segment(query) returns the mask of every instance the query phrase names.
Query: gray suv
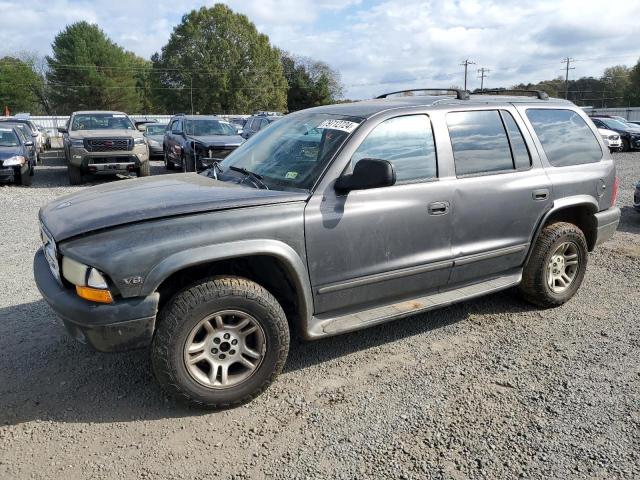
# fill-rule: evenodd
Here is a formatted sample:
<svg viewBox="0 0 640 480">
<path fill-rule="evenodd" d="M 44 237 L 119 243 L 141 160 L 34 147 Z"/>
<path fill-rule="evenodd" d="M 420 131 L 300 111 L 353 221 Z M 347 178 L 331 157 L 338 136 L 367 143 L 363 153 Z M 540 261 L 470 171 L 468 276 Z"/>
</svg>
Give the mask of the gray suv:
<svg viewBox="0 0 640 480">
<path fill-rule="evenodd" d="M 589 251 L 615 234 L 621 211 L 615 207 L 617 184 L 614 164 L 594 125 L 580 109 L 566 101 L 536 96 L 470 95 L 462 91 L 424 91 L 430 95 L 391 95 L 369 101 L 318 107 L 290 114 L 239 147 L 218 165 L 204 172 L 154 177 L 94 187 L 51 202 L 39 211 L 43 246 L 34 257 L 35 278 L 40 291 L 75 338 L 105 352 L 149 347 L 156 378 L 168 391 L 195 404 L 217 408 L 239 405 L 257 396 L 274 380 L 286 361 L 292 329 L 310 340 L 353 331 L 517 286 L 526 300 L 543 308 L 561 305 L 575 295 L 585 276 Z"/>
<path fill-rule="evenodd" d="M 130 118 L 124 112 L 104 111 L 79 111 L 72 114 L 66 127 L 57 130 L 63 134 L 64 151 L 67 163 L 70 185 L 82 184 L 85 174 L 102 174 L 135 173 L 140 177 L 150 176 L 149 151 L 145 138 Z"/>
</svg>

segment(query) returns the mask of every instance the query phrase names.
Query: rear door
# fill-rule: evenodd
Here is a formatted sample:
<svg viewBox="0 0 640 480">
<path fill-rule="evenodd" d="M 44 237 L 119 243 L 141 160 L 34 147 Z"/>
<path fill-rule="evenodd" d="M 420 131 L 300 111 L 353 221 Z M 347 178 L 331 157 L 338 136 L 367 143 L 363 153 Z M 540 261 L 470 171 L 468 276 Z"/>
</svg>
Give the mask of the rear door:
<svg viewBox="0 0 640 480">
<path fill-rule="evenodd" d="M 453 285 L 472 282 L 516 270 L 522 265 L 527 254 L 532 235 L 538 223 L 551 204 L 551 183 L 543 168 L 531 138 L 515 108 L 511 107 L 500 108 L 451 111 L 445 115 L 454 161 L 456 178 L 452 201 L 452 247 L 455 263 L 449 283 Z"/>
</svg>

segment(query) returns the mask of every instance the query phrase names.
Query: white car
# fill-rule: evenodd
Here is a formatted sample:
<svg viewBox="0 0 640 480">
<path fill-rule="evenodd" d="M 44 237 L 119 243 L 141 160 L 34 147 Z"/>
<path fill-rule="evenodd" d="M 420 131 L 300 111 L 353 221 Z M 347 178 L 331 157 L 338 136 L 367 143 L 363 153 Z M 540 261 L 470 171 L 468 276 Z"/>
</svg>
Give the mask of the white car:
<svg viewBox="0 0 640 480">
<path fill-rule="evenodd" d="M 617 132 L 610 130 L 601 128 L 597 128 L 605 144 L 611 152 L 616 151 L 621 151 L 623 146 L 620 136 Z"/>
</svg>

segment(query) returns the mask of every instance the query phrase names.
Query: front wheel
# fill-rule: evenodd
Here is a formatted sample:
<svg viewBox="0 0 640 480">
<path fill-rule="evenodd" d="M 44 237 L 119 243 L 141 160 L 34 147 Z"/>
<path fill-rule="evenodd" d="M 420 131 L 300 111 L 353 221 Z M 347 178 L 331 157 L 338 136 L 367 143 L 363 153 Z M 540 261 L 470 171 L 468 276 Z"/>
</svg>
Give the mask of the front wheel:
<svg viewBox="0 0 640 480">
<path fill-rule="evenodd" d="M 168 170 L 174 170 L 175 168 L 175 164 L 170 160 L 167 152 L 166 149 L 163 152 L 165 169 Z"/>
<path fill-rule="evenodd" d="M 622 152 L 628 152 L 631 150 L 630 143 L 627 139 L 622 139 L 622 146 L 620 150 Z"/>
<path fill-rule="evenodd" d="M 243 404 L 253 399 L 266 389 L 281 371 L 286 360 L 289 344 L 289 330 L 285 314 L 276 299 L 264 288 L 252 281 L 237 277 L 214 277 L 196 283 L 174 296 L 159 314 L 158 325 L 152 345 L 152 363 L 154 372 L 160 384 L 171 394 L 190 403 L 209 408 L 228 408 Z"/>
<path fill-rule="evenodd" d="M 70 185 L 80 185 L 83 181 L 83 177 L 82 173 L 81 168 L 71 164 L 68 164 L 67 169 L 68 167 L 68 173 Z"/>
<path fill-rule="evenodd" d="M 151 162 L 147 161 L 146 162 L 142 162 L 140 166 L 138 167 L 137 176 L 140 177 L 146 177 L 150 175 L 150 163 Z"/>
<path fill-rule="evenodd" d="M 520 290 L 526 300 L 532 303 L 546 308 L 560 305 L 568 301 L 578 290 L 583 280 L 586 271 L 588 252 L 586 240 L 583 233 L 576 225 L 563 222 L 557 222 L 544 227 L 535 244 L 530 257 L 524 269 Z"/>
</svg>

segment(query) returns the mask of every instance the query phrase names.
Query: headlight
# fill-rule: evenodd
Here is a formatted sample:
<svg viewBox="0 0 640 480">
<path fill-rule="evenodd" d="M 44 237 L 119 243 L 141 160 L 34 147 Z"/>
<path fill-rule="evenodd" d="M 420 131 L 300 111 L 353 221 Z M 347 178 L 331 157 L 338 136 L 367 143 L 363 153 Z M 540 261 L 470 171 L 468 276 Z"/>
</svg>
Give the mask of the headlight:
<svg viewBox="0 0 640 480">
<path fill-rule="evenodd" d="M 3 161 L 3 166 L 21 166 L 25 164 L 27 160 L 24 156 L 13 156 Z"/>
<path fill-rule="evenodd" d="M 62 259 L 62 273 L 64 278 L 71 283 L 76 286 L 76 291 L 79 296 L 88 300 L 101 303 L 112 303 L 113 299 L 109 290 L 107 282 L 103 274 L 96 269 L 65 256 Z"/>
<path fill-rule="evenodd" d="M 134 145 L 144 145 L 146 142 L 144 137 L 140 137 L 138 138 L 134 138 Z"/>
<path fill-rule="evenodd" d="M 84 147 L 84 140 L 82 139 L 72 139 L 70 140 L 72 148 L 73 147 Z"/>
</svg>

